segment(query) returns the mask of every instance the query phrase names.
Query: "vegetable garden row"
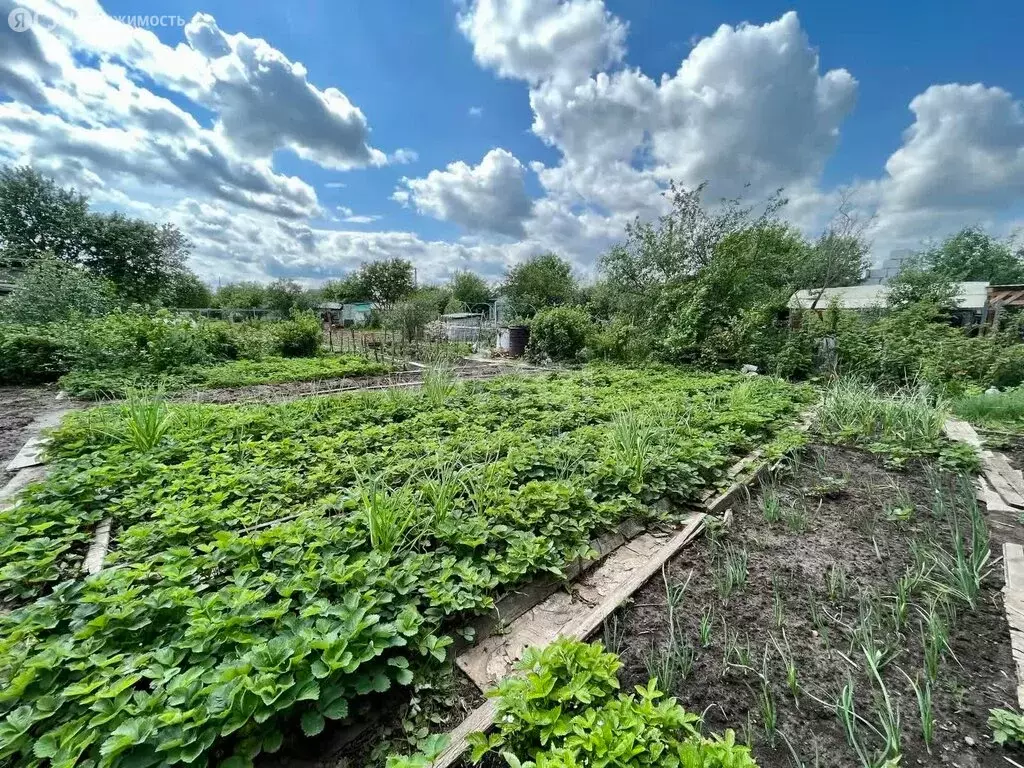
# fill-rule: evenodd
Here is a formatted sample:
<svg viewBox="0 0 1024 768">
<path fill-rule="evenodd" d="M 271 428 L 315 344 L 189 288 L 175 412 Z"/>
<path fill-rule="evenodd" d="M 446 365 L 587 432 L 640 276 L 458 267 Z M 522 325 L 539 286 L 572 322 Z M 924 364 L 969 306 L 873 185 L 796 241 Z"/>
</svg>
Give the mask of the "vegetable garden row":
<svg viewBox="0 0 1024 768">
<path fill-rule="evenodd" d="M 275 752 L 296 722 L 307 735 L 319 734 L 328 721 L 344 721 L 360 697 L 409 684 L 443 664 L 453 637 L 505 590 L 589 552 L 589 539 L 628 518 L 670 517 L 722 479 L 728 467 L 756 446 L 778 455 L 800 440 L 792 424 L 813 393 L 771 378 L 687 374 L 668 370 L 589 369 L 576 372 L 462 384 L 435 375 L 418 391 L 396 389 L 264 406 L 108 406 L 73 415 L 54 436 L 50 476 L 0 516 L 0 653 L 0 758 L 21 765 L 145 766 L 226 762 L 234 768 L 247 765 L 261 752 Z M 81 565 L 95 527 L 105 517 L 114 520 L 114 547 L 102 572 L 85 579 Z"/>
</svg>

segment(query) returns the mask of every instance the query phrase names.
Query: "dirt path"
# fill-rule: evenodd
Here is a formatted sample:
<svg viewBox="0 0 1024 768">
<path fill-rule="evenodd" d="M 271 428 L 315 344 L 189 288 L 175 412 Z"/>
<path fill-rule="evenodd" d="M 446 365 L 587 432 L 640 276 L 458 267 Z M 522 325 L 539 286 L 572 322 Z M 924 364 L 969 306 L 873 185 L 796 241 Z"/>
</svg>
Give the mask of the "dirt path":
<svg viewBox="0 0 1024 768">
<path fill-rule="evenodd" d="M 308 396 L 377 389 L 396 386 L 414 386 L 421 384 L 426 373 L 425 369 L 402 371 L 376 377 L 355 377 L 256 385 L 243 387 L 200 390 L 176 394 L 169 399 L 179 402 L 210 403 L 217 404 L 282 402 Z M 494 364 L 466 360 L 453 370 L 454 375 L 461 381 L 487 379 L 515 372 L 524 373 L 540 371 L 517 364 Z"/>
<path fill-rule="evenodd" d="M 9 461 L 13 458 L 26 442 L 29 436 L 26 429 L 33 420 L 54 407 L 56 392 L 55 388 L 33 387 L 0 387 L 0 488 L 14 475 L 4 469 Z"/>
</svg>

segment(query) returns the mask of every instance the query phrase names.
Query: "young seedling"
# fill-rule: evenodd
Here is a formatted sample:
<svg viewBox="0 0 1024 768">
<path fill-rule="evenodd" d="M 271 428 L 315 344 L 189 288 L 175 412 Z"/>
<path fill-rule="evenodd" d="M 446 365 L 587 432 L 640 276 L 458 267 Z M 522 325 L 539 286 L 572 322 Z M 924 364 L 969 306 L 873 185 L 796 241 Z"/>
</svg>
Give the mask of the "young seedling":
<svg viewBox="0 0 1024 768">
<path fill-rule="evenodd" d="M 812 588 L 808 587 L 808 602 L 809 618 L 812 625 L 820 633 L 827 625 L 816 596 Z"/>
<path fill-rule="evenodd" d="M 794 768 L 821 768 L 819 746 L 817 740 L 812 738 L 812 744 L 814 751 L 814 760 L 812 764 L 806 763 L 800 756 L 796 750 L 792 742 L 783 730 L 779 729 L 779 735 L 783 740 L 787 747 L 792 757 Z"/>
<path fill-rule="evenodd" d="M 762 676 L 759 700 L 763 727 L 770 747 L 774 748 L 778 729 L 778 712 L 774 700 L 772 692 L 766 678 Z"/>
<path fill-rule="evenodd" d="M 852 678 L 848 674 L 847 681 L 836 700 L 835 705 L 836 714 L 841 724 L 848 743 L 857 753 L 862 765 L 870 766 L 867 755 L 858 737 L 858 717 L 856 713 L 854 701 L 854 684 Z"/>
<path fill-rule="evenodd" d="M 745 586 L 747 578 L 748 554 L 746 549 L 724 546 L 721 550 L 716 562 L 715 581 L 718 593 L 723 602 L 727 602 L 734 591 L 741 589 Z"/>
<path fill-rule="evenodd" d="M 785 511 L 784 516 L 787 527 L 794 533 L 801 533 L 806 530 L 808 522 L 808 517 L 806 507 L 801 503 L 794 503 Z"/>
<path fill-rule="evenodd" d="M 754 742 L 753 734 L 754 732 L 751 714 L 749 710 L 748 710 L 742 730 L 742 742 L 749 748 L 753 748 Z"/>
<path fill-rule="evenodd" d="M 927 679 L 922 683 L 919 678 L 911 678 L 904 670 L 900 669 L 901 674 L 907 679 L 915 693 L 918 704 L 922 737 L 929 755 L 934 738 L 935 721 L 932 709 L 932 695 L 931 684 Z"/>
<path fill-rule="evenodd" d="M 778 490 L 774 483 L 762 485 L 761 494 L 761 508 L 763 516 L 766 522 L 773 524 L 779 521 L 782 515 L 782 506 Z"/>
<path fill-rule="evenodd" d="M 887 759 L 895 760 L 899 758 L 901 751 L 900 711 L 898 705 L 893 704 L 880 672 L 881 666 L 880 652 L 874 649 L 866 647 L 862 649 L 868 669 L 874 679 L 881 696 L 876 698 L 875 712 L 885 744 L 884 755 Z"/>
<path fill-rule="evenodd" d="M 699 635 L 701 647 L 706 648 L 710 647 L 713 621 L 713 607 L 709 605 L 702 615 L 701 621 L 699 627 Z"/>
<path fill-rule="evenodd" d="M 927 681 L 931 683 L 937 682 L 940 667 L 946 653 L 951 653 L 949 642 L 949 630 L 947 622 L 944 617 L 938 600 L 932 599 L 925 614 L 925 621 L 921 626 L 922 643 L 924 660 L 924 669 Z"/>
<path fill-rule="evenodd" d="M 669 638 L 661 648 L 653 649 L 644 657 L 645 667 L 649 678 L 657 678 L 664 690 L 670 692 L 676 690 L 678 686 L 688 678 L 692 671 L 696 656 L 696 651 L 685 639 L 679 636 Z"/>
<path fill-rule="evenodd" d="M 841 599 L 845 599 L 848 595 L 847 576 L 845 569 L 837 563 L 833 562 L 828 569 L 826 573 L 826 585 L 828 597 L 831 602 L 836 602 Z"/>
<path fill-rule="evenodd" d="M 782 595 L 786 588 L 785 580 L 779 572 L 775 572 L 772 576 L 773 596 L 773 606 L 772 610 L 773 622 L 777 629 L 782 629 L 784 622 L 784 601 Z"/>
<path fill-rule="evenodd" d="M 902 523 L 912 521 L 915 510 L 915 507 L 910 497 L 908 492 L 897 484 L 893 483 L 891 494 L 887 500 L 885 505 L 884 518 L 887 522 L 894 523 Z"/>
<path fill-rule="evenodd" d="M 800 686 L 795 658 L 790 647 L 784 629 L 783 632 L 783 645 L 780 645 L 774 634 L 770 636 L 783 663 L 786 671 L 786 683 L 789 690 L 794 699 L 795 704 L 799 710 L 799 702 Z"/>
<path fill-rule="evenodd" d="M 753 670 L 750 649 L 747 643 L 740 643 L 738 632 L 730 632 L 723 618 L 723 676 L 732 667 L 740 668 L 744 675 Z"/>
<path fill-rule="evenodd" d="M 439 463 L 433 472 L 428 474 L 426 478 L 420 485 L 420 492 L 429 505 L 434 508 L 434 525 L 435 529 L 447 522 L 454 509 L 456 499 L 463 487 L 458 468 L 454 461 L 449 460 Z"/>
<path fill-rule="evenodd" d="M 621 653 L 627 632 L 626 626 L 620 620 L 618 612 L 604 619 L 603 624 L 603 643 L 606 649 L 611 652 L 617 654 Z"/>
</svg>

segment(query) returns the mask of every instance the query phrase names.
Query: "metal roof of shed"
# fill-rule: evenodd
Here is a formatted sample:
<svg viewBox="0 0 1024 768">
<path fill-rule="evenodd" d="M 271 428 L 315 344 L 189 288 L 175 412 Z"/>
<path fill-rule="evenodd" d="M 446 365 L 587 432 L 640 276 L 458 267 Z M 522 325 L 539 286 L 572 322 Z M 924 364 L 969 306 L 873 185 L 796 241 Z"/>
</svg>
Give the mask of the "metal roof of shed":
<svg viewBox="0 0 1024 768">
<path fill-rule="evenodd" d="M 789 306 L 794 309 L 809 308 L 821 291 L 821 297 L 817 303 L 816 309 L 826 309 L 833 303 L 844 309 L 865 309 L 885 306 L 890 288 L 883 284 L 853 286 L 819 289 L 806 289 L 798 291 L 790 298 Z M 958 309 L 980 309 L 986 306 L 988 282 L 980 281 L 958 283 L 957 297 L 959 300 Z"/>
</svg>

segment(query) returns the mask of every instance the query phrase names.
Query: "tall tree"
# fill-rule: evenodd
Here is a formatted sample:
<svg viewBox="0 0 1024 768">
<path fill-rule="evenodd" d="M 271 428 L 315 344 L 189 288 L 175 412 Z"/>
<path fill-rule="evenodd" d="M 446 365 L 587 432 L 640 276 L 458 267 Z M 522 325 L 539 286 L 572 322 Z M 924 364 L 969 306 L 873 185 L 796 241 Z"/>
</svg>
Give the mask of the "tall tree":
<svg viewBox="0 0 1024 768">
<path fill-rule="evenodd" d="M 1010 245 L 993 238 L 978 227 L 967 227 L 925 253 L 924 260 L 926 265 L 953 281 L 985 281 L 995 284 L 1013 284 L 1024 283 L 1024 253 L 1012 250 Z"/>
<path fill-rule="evenodd" d="M 308 301 L 301 287 L 294 281 L 279 279 L 269 284 L 265 291 L 265 303 L 267 307 L 283 315 L 287 315 L 294 309 L 303 309 L 308 308 Z"/>
<path fill-rule="evenodd" d="M 73 189 L 65 189 L 27 166 L 15 167 L 0 167 L 0 257 L 8 264 L 16 267 L 23 266 L 32 260 L 49 255 L 68 262 L 76 261 L 84 250 L 87 225 L 87 199 Z"/>
<path fill-rule="evenodd" d="M 398 258 L 370 262 L 362 265 L 359 272 L 359 278 L 369 299 L 384 311 L 388 310 L 398 301 L 410 294 L 414 287 L 414 274 L 411 262 Z"/>
<path fill-rule="evenodd" d="M 185 268 L 168 277 L 161 289 L 160 296 L 161 303 L 165 306 L 175 308 L 205 308 L 213 306 L 213 294 L 209 287 L 191 270 Z"/>
<path fill-rule="evenodd" d="M 214 298 L 214 305 L 223 309 L 257 309 L 266 307 L 266 288 L 259 283 L 248 281 L 229 283 L 218 288 Z"/>
<path fill-rule="evenodd" d="M 706 208 L 702 202 L 704 184 L 690 190 L 672 184 L 670 191 L 671 209 L 655 222 L 642 222 L 638 219 L 627 225 L 625 242 L 612 248 L 601 260 L 601 270 L 609 284 L 616 292 L 622 305 L 630 308 L 636 318 L 664 313 L 665 309 L 657 304 L 669 293 L 679 296 L 692 290 L 694 282 L 701 273 L 711 267 L 716 257 L 730 256 L 720 267 L 731 269 L 743 261 L 762 264 L 761 257 L 773 243 L 777 244 L 786 239 L 785 230 L 775 227 L 777 211 L 786 203 L 777 192 L 761 206 L 743 205 L 740 200 L 728 200 L 714 209 Z"/>
<path fill-rule="evenodd" d="M 815 309 L 827 288 L 856 285 L 863 281 L 870 265 L 870 246 L 866 234 L 873 219 L 860 216 L 855 212 L 849 193 L 843 192 L 836 212 L 812 248 L 808 250 L 806 260 L 797 270 L 796 288 L 819 288 L 810 308 Z"/>
<path fill-rule="evenodd" d="M 340 279 L 327 281 L 321 286 L 320 295 L 324 301 L 343 303 L 348 303 L 360 301 L 364 301 L 369 297 L 358 273 L 353 273 Z"/>
<path fill-rule="evenodd" d="M 569 304 L 577 299 L 577 286 L 570 263 L 553 253 L 546 253 L 535 256 L 511 268 L 508 272 L 501 288 L 502 294 L 507 298 L 512 315 L 524 318 L 532 317 L 538 310 L 548 307 Z"/>
<path fill-rule="evenodd" d="M 466 307 L 468 311 L 480 312 L 490 301 L 492 292 L 486 281 L 478 275 L 469 271 L 458 271 L 452 276 L 449 285 L 453 299 Z"/>
<path fill-rule="evenodd" d="M 129 218 L 120 213 L 107 214 L 89 214 L 82 262 L 95 274 L 108 280 L 116 286 L 119 293 L 128 300 L 143 303 L 155 300 L 169 277 L 181 271 L 192 244 L 175 226 L 168 224 L 160 226 L 147 221 Z"/>
</svg>

